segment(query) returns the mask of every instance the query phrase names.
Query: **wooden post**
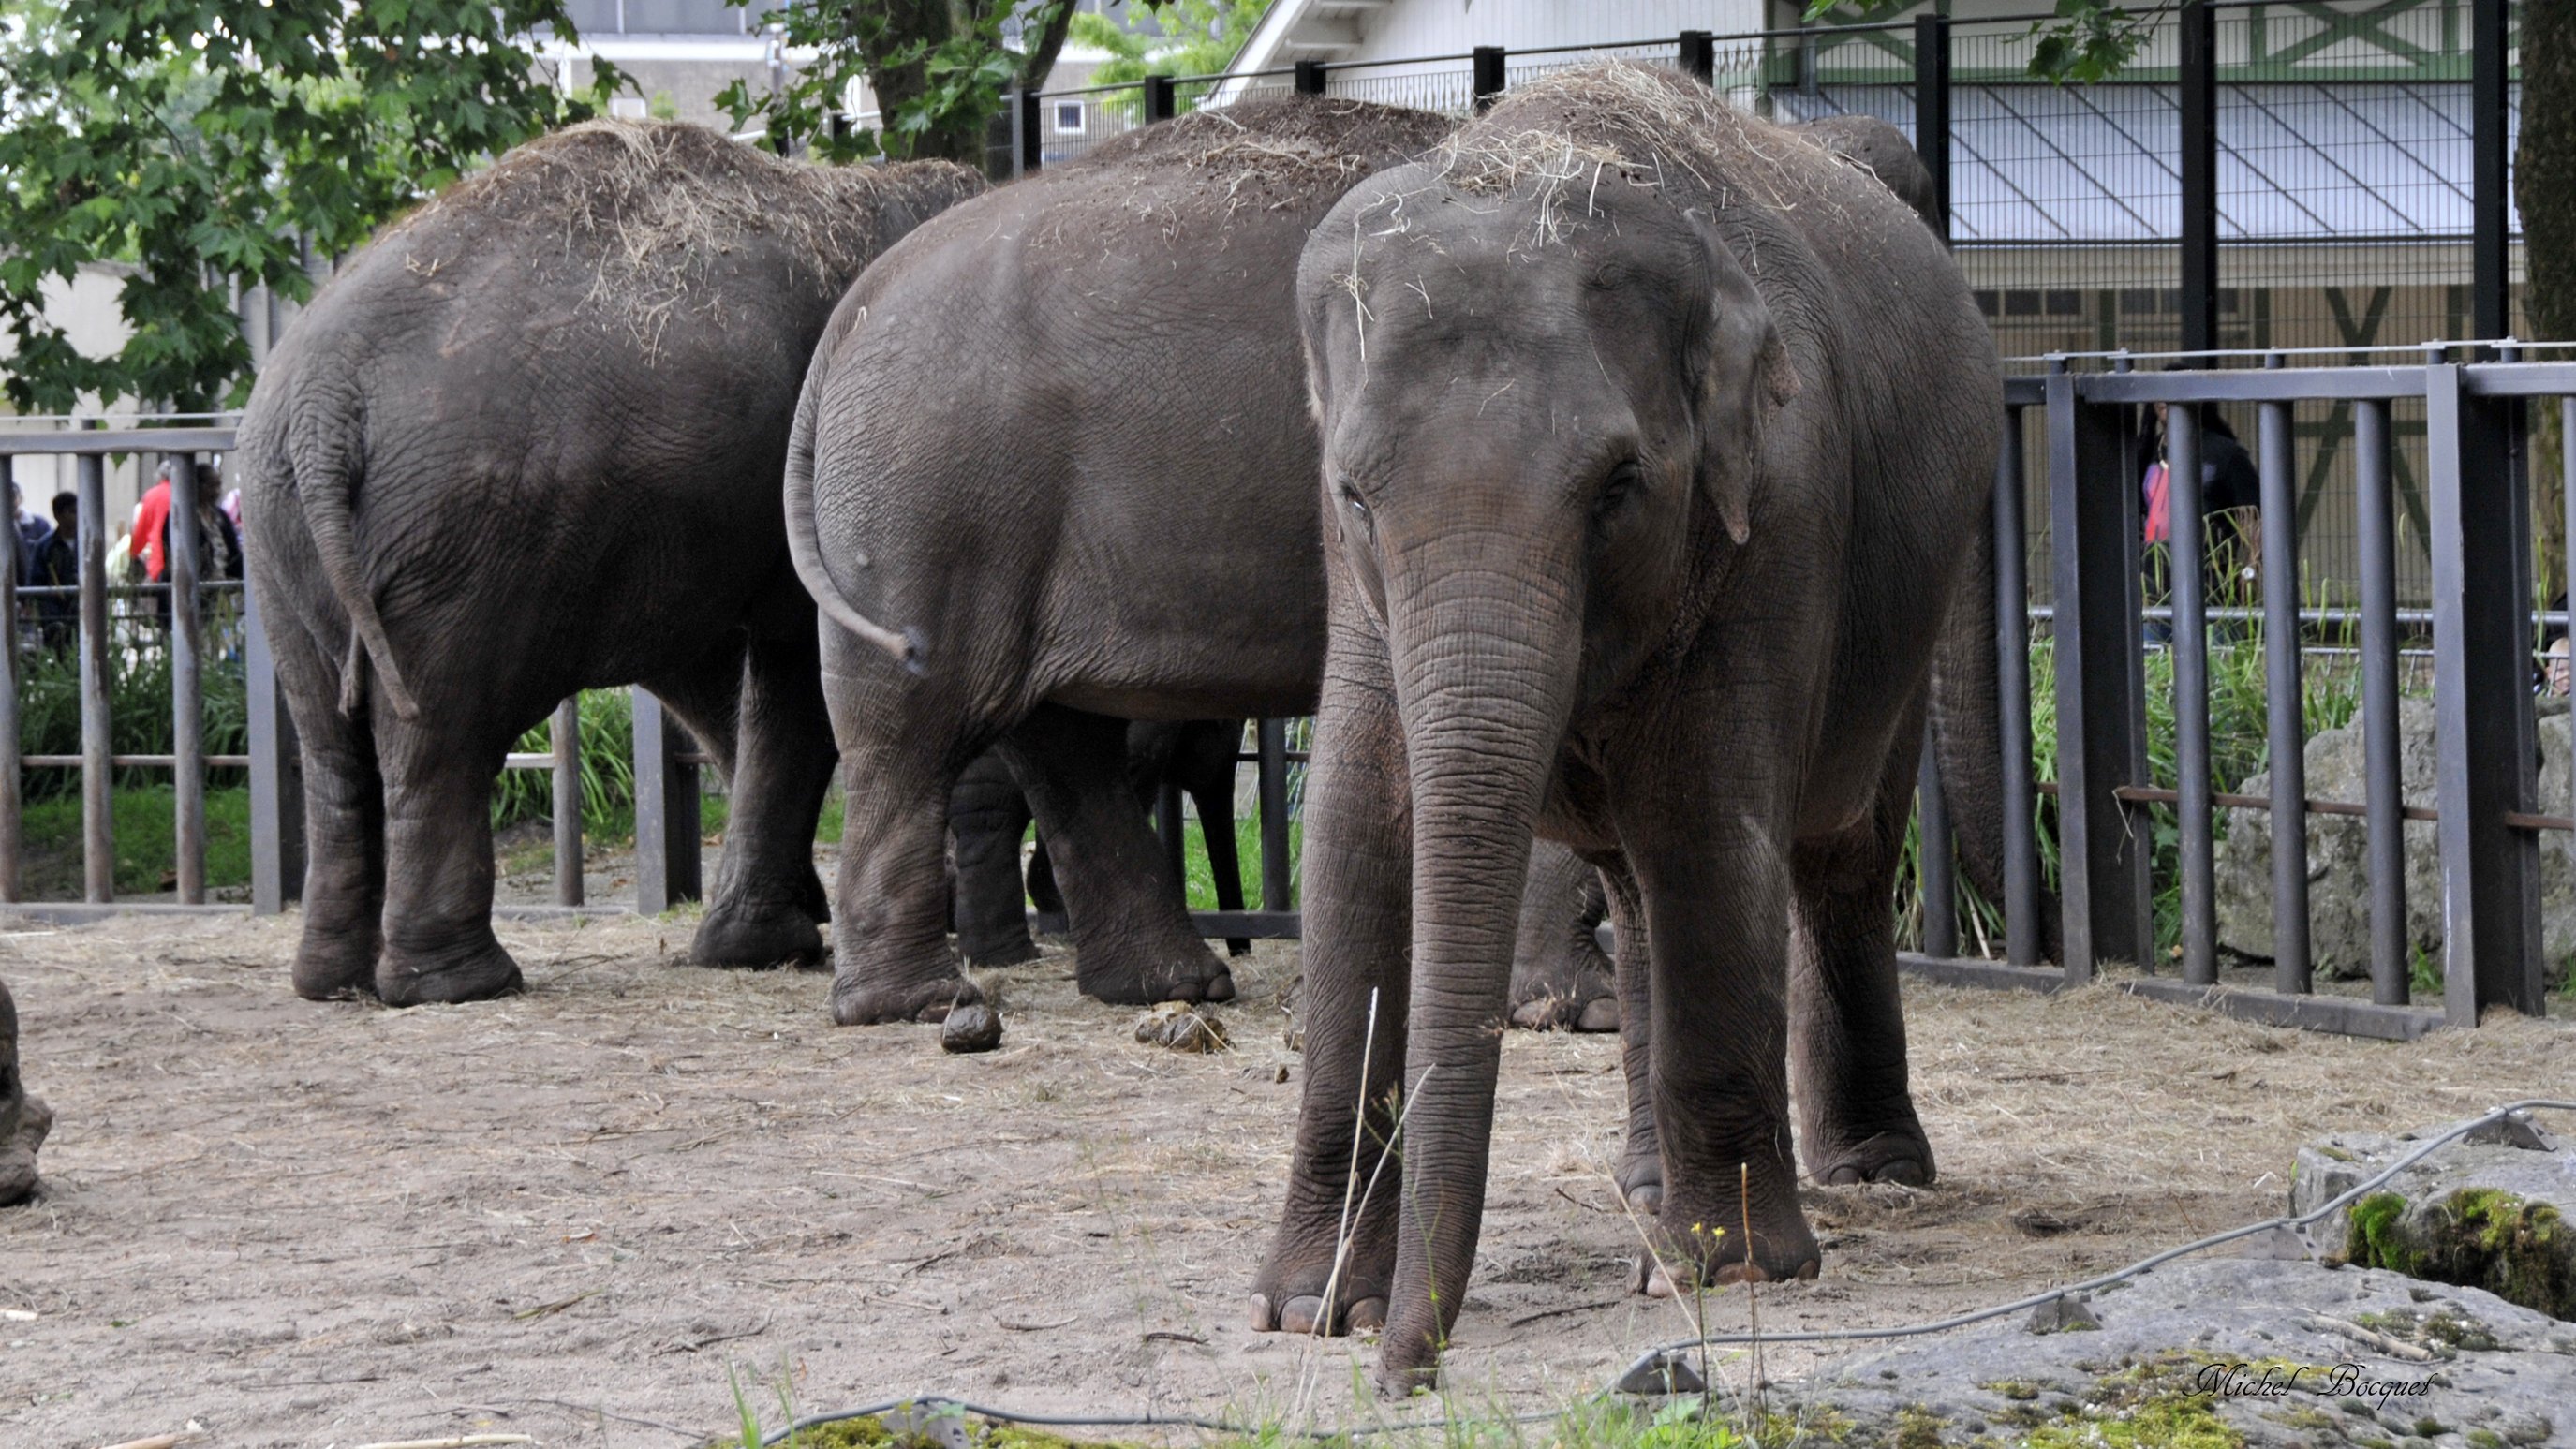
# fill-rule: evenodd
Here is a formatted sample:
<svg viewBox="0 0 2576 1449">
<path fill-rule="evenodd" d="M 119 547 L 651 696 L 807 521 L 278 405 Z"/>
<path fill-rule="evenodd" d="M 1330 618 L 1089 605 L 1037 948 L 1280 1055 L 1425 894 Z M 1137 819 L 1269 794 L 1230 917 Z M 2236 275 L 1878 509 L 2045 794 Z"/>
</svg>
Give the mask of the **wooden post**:
<svg viewBox="0 0 2576 1449">
<path fill-rule="evenodd" d="M 289 901 L 299 900 L 306 862 L 300 757 L 294 727 L 278 684 L 256 585 L 244 580 L 244 645 L 250 763 L 250 818 L 253 914 L 278 915 Z"/>
<path fill-rule="evenodd" d="M 105 568 L 104 459 L 97 454 L 81 454 L 77 461 L 79 552 L 79 662 L 81 717 L 85 899 L 96 904 L 112 901 L 114 888 L 113 767 L 109 709 L 110 630 Z"/>
<path fill-rule="evenodd" d="M 201 652 L 202 641 L 198 606 L 197 471 L 191 454 L 169 454 L 171 481 L 165 572 L 169 585 L 173 739 L 173 768 L 177 894 L 181 904 L 203 904 L 205 886 L 205 819 Z"/>
<path fill-rule="evenodd" d="M 656 915 L 683 901 L 700 899 L 700 824 L 697 767 L 680 760 L 694 743 L 649 691 L 639 687 L 632 690 L 637 810 L 637 912 Z"/>
<path fill-rule="evenodd" d="M 579 699 L 577 695 L 565 698 L 556 708 L 552 723 L 553 780 L 552 805 L 556 902 L 561 906 L 578 906 L 584 904 L 583 811 Z"/>
</svg>

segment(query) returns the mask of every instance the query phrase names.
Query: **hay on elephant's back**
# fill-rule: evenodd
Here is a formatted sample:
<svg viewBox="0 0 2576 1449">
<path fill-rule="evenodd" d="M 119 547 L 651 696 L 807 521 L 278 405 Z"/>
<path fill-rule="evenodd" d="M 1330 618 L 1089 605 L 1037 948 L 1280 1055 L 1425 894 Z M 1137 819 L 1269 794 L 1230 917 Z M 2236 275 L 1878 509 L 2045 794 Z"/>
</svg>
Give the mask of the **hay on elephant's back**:
<svg viewBox="0 0 2576 1449">
<path fill-rule="evenodd" d="M 1130 191 L 1176 182 L 1191 193 L 1217 198 L 1227 214 L 1249 205 L 1271 208 L 1312 204 L 1319 193 L 1335 193 L 1387 164 L 1424 151 L 1445 135 L 1453 123 L 1433 113 L 1342 98 L 1272 95 L 1249 98 L 1227 106 L 1207 108 L 1134 132 L 1096 149 L 1076 165 L 1086 170 L 1125 166 Z"/>
<path fill-rule="evenodd" d="M 935 162 L 878 167 L 822 166 L 786 161 L 694 124 L 602 119 L 575 125 L 515 149 L 490 168 L 448 190 L 387 233 L 413 245 L 472 244 L 472 231 L 498 225 L 559 236 L 563 255 L 589 276 L 584 306 L 629 329 L 650 353 L 675 312 L 719 305 L 715 292 L 699 285 L 715 260 L 749 245 L 769 245 L 789 263 L 779 285 L 836 297 L 887 240 L 879 234 L 896 202 L 922 199 L 921 215 L 982 188 L 981 178 L 961 166 Z M 412 270 L 435 269 L 436 258 L 413 258 Z"/>
</svg>

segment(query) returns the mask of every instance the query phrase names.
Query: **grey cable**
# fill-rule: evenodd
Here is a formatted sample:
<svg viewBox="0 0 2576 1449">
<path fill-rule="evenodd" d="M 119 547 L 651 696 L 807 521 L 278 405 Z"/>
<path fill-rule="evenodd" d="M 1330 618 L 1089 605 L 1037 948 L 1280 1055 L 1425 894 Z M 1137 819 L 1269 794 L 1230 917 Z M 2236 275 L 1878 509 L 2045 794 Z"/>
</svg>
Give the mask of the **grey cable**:
<svg viewBox="0 0 2576 1449">
<path fill-rule="evenodd" d="M 2302 1228 L 2350 1205 L 2445 1145 L 2478 1129 L 2535 1109 L 2576 1112 L 2576 1101 L 2540 1098 L 2511 1102 L 2424 1139 L 2382 1171 L 2305 1214 L 2270 1218 L 2197 1239 L 2096 1277 L 2042 1291 L 2011 1302 L 1925 1323 L 1885 1328 L 1710 1334 L 1661 1345 L 1640 1355 L 1620 1377 L 1651 1370 L 1670 1354 L 1698 1348 L 1765 1343 L 1804 1343 L 1883 1340 L 1928 1335 L 2022 1312 L 2067 1295 L 2094 1291 L 2147 1272 L 2177 1258 L 2270 1230 Z M 923 1394 L 809 1416 L 762 1438 L 762 1449 L 785 1442 L 792 1434 L 836 1422 L 885 1413 L 902 1407 L 934 1407 L 1006 1422 L 1040 1426 L 1121 1427 L 1191 1427 L 1252 1438 L 1260 1428 L 1207 1417 L 1147 1413 L 1140 1415 L 1039 1414 L 984 1405 L 943 1395 Z M 1289 1437 L 1322 1440 L 1441 1428 L 1449 1421 L 1410 1421 L 1337 1430 L 1286 1430 Z M 1500 1422 L 1529 1423 L 1562 1418 L 1567 1408 L 1514 1415 Z"/>
</svg>

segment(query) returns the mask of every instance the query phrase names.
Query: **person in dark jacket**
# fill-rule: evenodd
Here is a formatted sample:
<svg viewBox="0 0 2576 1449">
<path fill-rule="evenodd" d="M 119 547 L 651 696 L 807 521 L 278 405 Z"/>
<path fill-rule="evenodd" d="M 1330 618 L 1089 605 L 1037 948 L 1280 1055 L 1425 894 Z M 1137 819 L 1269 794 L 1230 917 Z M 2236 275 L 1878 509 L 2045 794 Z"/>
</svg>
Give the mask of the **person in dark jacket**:
<svg viewBox="0 0 2576 1449">
<path fill-rule="evenodd" d="M 2202 597 L 2213 605 L 2254 606 L 2260 544 L 2260 478 L 2253 459 L 2213 403 L 2190 404 L 2199 420 L 2200 508 L 2203 520 Z M 2140 478 L 2145 602 L 2152 606 L 2171 602 L 2171 480 L 2168 459 L 2169 409 L 2162 403 L 2154 405 L 2155 427 L 2144 454 L 2148 461 Z M 2170 628 L 2160 624 L 2149 631 L 2152 640 L 2169 638 Z"/>
<path fill-rule="evenodd" d="M 70 588 L 78 585 L 78 549 L 77 495 L 69 490 L 57 493 L 50 503 L 55 528 L 36 551 L 25 580 L 31 585 L 53 588 Z M 46 648 L 59 652 L 69 649 L 76 635 L 78 604 L 76 595 L 39 595 L 33 609 Z"/>
</svg>

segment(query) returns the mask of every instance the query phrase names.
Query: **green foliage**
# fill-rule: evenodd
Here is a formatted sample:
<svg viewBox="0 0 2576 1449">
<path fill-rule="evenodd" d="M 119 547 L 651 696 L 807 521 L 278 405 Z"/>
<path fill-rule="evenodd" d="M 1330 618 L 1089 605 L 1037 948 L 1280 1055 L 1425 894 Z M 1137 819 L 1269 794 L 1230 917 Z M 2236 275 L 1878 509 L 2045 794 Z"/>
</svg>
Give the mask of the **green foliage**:
<svg viewBox="0 0 2576 1449">
<path fill-rule="evenodd" d="M 1222 74 L 1270 8 L 1271 0 L 1173 0 L 1156 11 L 1166 34 L 1158 36 L 1125 30 L 1104 14 L 1086 13 L 1073 16 L 1068 37 L 1078 43 L 1108 52 L 1112 58 L 1093 68 L 1092 85 L 1132 84 L 1152 75 L 1179 76 Z M 1108 98 L 1106 105 L 1133 114 L 1141 107 L 1140 98 L 1131 94 Z"/>
<path fill-rule="evenodd" d="M 233 289 L 264 285 L 297 302 L 311 294 L 298 238 L 318 256 L 337 256 L 474 164 L 548 127 L 586 116 L 623 77 L 603 64 L 590 91 L 568 96 L 552 87 L 521 39 L 542 25 L 572 37 L 560 0 L 264 0 L 256 5 L 190 0 L 34 0 L 0 26 L 0 319 L 15 350 L 5 387 L 21 411 L 70 411 L 87 392 L 196 410 L 246 397 L 251 356 L 230 304 Z M 118 303 L 134 335 L 114 357 L 85 357 L 44 313 L 43 288 L 94 262 L 132 263 Z"/>
<path fill-rule="evenodd" d="M 603 838 L 631 834 L 635 800 L 631 694 L 623 689 L 584 691 L 579 700 L 582 813 L 585 833 Z M 494 830 L 523 822 L 551 819 L 553 808 L 551 770 L 505 770 L 494 787 L 491 815 Z M 511 748 L 516 753 L 541 753 L 553 750 L 551 721 L 527 732 Z"/>
<path fill-rule="evenodd" d="M 111 749 L 116 754 L 167 754 L 174 750 L 170 660 L 164 635 L 136 633 L 108 652 L 108 703 Z M 20 656 L 20 738 L 22 753 L 68 755 L 81 753 L 78 656 L 69 650 Z M 247 698 L 242 661 L 228 629 L 210 625 L 205 636 L 210 657 L 201 664 L 202 738 L 207 754 L 242 754 L 248 750 Z M 29 799 L 79 795 L 79 771 L 49 768 L 27 771 L 25 789 Z M 168 771 L 140 767 L 118 771 L 118 785 L 138 787 L 168 780 Z M 238 770 L 210 770 L 210 780 L 240 779 Z"/>
<path fill-rule="evenodd" d="M 817 58 L 780 89 L 756 96 L 739 79 L 714 98 L 739 132 L 758 120 L 768 148 L 785 155 L 801 144 L 817 159 L 842 163 L 875 155 L 979 161 L 986 124 L 1001 112 L 1006 89 L 1035 85 L 1052 64 L 1074 0 L 1042 0 L 1020 17 L 1037 42 L 1025 55 L 1005 48 L 1001 29 L 1014 8 L 1007 0 L 787 0 L 761 17 L 782 28 L 786 45 L 815 48 Z M 865 79 L 880 106 L 880 128 L 836 135 L 830 121 L 852 82 Z M 728 0 L 746 7 L 766 0 Z"/>
<path fill-rule="evenodd" d="M 121 787 L 112 793 L 110 812 L 115 850 L 114 889 L 121 898 L 166 890 L 176 868 L 175 789 L 163 778 L 159 783 Z M 31 899 L 78 899 L 83 882 L 83 804 L 76 788 L 27 803 L 21 820 Z M 206 792 L 206 881 L 210 888 L 237 887 L 249 884 L 251 839 L 247 788 L 235 787 Z"/>
<path fill-rule="evenodd" d="M 1213 874 L 1200 830 L 1194 821 L 1184 833 L 1184 868 L 1188 908 L 1195 911 L 1219 910 Z M 1244 900 L 1248 909 L 1261 909 L 1260 823 L 1256 816 L 1236 820 L 1234 832 Z M 1290 876 L 1292 909 L 1301 884 L 1302 822 L 1291 818 L 1289 836 Z"/>
<path fill-rule="evenodd" d="M 2148 42 L 2163 9 L 2136 11 L 2123 8 L 2113 0 L 2056 0 L 2053 16 L 2033 22 L 2020 39 L 2033 47 L 2027 69 L 2031 76 L 2061 84 L 2099 82 L 2116 76 Z M 1876 21 L 1912 7 L 1918 0 L 1808 0 L 1802 18 L 1811 24 L 1826 20 L 1836 9 L 1848 7 L 1863 21 Z"/>
</svg>

